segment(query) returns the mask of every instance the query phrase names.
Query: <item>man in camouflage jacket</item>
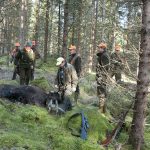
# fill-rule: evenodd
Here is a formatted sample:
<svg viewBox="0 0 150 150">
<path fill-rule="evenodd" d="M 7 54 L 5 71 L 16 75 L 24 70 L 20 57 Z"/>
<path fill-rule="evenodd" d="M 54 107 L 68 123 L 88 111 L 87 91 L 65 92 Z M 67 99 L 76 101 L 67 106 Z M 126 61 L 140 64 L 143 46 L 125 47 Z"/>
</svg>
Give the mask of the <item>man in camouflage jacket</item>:
<svg viewBox="0 0 150 150">
<path fill-rule="evenodd" d="M 57 60 L 56 66 L 60 67 L 58 69 L 57 75 L 55 81 L 55 86 L 57 86 L 63 97 L 65 93 L 66 96 L 69 96 L 73 94 L 76 90 L 76 87 L 78 82 L 78 78 L 76 72 L 74 68 L 71 64 L 67 63 L 65 59 L 61 57 L 60 56 Z"/>
<path fill-rule="evenodd" d="M 109 67 L 109 57 L 106 51 L 106 45 L 105 43 L 101 43 L 97 46 L 98 48 L 97 58 L 96 73 L 97 89 L 97 93 L 99 100 L 99 107 L 101 112 L 104 113 L 105 113 L 106 109 L 106 106 L 105 102 L 107 94 L 106 90 L 106 86 L 107 78 Z"/>
<path fill-rule="evenodd" d="M 18 51 L 18 52 L 15 58 L 15 64 L 16 62 L 19 66 L 20 80 L 20 85 L 28 85 L 29 83 L 30 78 L 31 80 L 31 71 L 33 68 L 34 63 L 35 55 L 32 49 L 31 48 L 32 44 L 31 42 L 27 42 L 25 48 L 24 46 L 23 50 Z"/>
<path fill-rule="evenodd" d="M 11 63 L 14 63 L 14 70 L 12 80 L 15 80 L 18 73 L 19 76 L 19 67 L 16 61 L 16 65 L 15 62 L 15 58 L 18 52 L 19 50 L 20 52 L 20 43 L 15 43 L 15 50 L 14 48 L 11 52 Z"/>
<path fill-rule="evenodd" d="M 116 45 L 115 48 L 115 52 L 112 53 L 110 57 L 111 61 L 110 70 L 110 75 L 111 77 L 115 76 L 115 78 L 116 82 L 120 82 L 121 80 L 121 74 L 124 68 L 124 63 L 123 65 L 124 60 L 121 54 L 120 49 L 121 51 L 121 46 L 120 45 Z"/>
</svg>

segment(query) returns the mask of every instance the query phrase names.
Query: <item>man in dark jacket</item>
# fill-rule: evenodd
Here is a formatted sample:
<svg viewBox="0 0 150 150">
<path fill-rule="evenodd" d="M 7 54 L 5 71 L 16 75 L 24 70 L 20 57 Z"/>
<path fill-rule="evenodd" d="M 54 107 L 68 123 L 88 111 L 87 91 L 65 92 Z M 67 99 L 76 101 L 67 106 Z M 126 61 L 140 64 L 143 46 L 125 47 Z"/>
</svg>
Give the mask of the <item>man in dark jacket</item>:
<svg viewBox="0 0 150 150">
<path fill-rule="evenodd" d="M 69 63 L 73 65 L 76 71 L 78 78 L 80 77 L 81 71 L 81 57 L 80 57 L 78 53 L 77 55 L 76 46 L 72 45 L 71 45 L 69 49 L 70 52 Z M 79 84 L 77 84 L 77 85 L 74 98 L 76 103 L 77 103 L 78 98 L 80 93 Z"/>
<path fill-rule="evenodd" d="M 15 43 L 15 48 L 12 50 L 10 56 L 11 54 L 11 63 L 14 63 L 14 70 L 12 80 L 15 80 L 17 75 L 18 73 L 19 75 L 19 67 L 17 63 L 15 65 L 15 58 L 17 54 L 20 49 L 20 43 Z"/>
<path fill-rule="evenodd" d="M 31 42 L 27 42 L 25 48 L 24 46 L 23 50 L 20 50 L 17 54 L 15 58 L 15 64 L 16 62 L 19 66 L 20 74 L 20 85 L 28 85 L 29 83 L 30 78 L 31 80 L 31 71 L 33 68 L 34 63 L 35 55 L 32 49 L 31 48 L 32 44 Z"/>
<path fill-rule="evenodd" d="M 109 67 L 109 57 L 106 51 L 107 46 L 106 45 L 105 43 L 101 43 L 97 46 L 98 48 L 97 58 L 96 73 L 97 89 L 97 93 L 99 100 L 99 107 L 101 112 L 104 113 L 105 113 L 106 109 L 106 106 L 105 101 L 107 93 L 106 90 L 106 83 Z"/>
<path fill-rule="evenodd" d="M 33 69 L 31 71 L 31 80 L 34 80 L 34 74 L 36 62 L 36 59 L 42 58 L 41 57 L 38 51 L 37 50 L 36 45 L 36 41 L 32 41 L 32 45 L 31 49 L 32 49 L 35 55 L 35 61 L 34 59 Z"/>
</svg>

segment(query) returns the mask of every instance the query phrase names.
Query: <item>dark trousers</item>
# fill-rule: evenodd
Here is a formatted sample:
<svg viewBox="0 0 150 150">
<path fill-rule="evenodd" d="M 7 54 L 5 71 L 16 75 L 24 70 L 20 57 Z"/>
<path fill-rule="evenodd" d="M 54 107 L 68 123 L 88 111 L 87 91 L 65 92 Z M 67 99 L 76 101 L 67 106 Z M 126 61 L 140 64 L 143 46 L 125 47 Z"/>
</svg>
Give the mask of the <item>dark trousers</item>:
<svg viewBox="0 0 150 150">
<path fill-rule="evenodd" d="M 31 80 L 34 80 L 34 69 L 35 68 L 31 69 Z"/>
<path fill-rule="evenodd" d="M 17 75 L 18 73 L 19 75 L 19 69 L 16 65 L 14 68 L 14 70 L 12 80 L 15 80 Z"/>
<path fill-rule="evenodd" d="M 77 102 L 79 97 L 80 91 L 78 83 L 76 89 L 74 96 L 74 99 L 77 104 Z"/>
<path fill-rule="evenodd" d="M 20 85 L 28 85 L 31 77 L 31 68 L 20 68 Z"/>
</svg>

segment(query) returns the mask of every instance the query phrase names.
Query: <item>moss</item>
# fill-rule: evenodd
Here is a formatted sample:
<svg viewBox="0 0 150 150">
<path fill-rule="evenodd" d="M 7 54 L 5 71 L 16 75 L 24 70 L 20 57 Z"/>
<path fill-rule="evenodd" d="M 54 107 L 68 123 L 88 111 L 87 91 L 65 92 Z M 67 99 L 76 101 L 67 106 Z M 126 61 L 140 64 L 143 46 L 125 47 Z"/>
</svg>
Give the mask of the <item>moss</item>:
<svg viewBox="0 0 150 150">
<path fill-rule="evenodd" d="M 0 80 L 0 84 L 5 84 L 18 85 L 19 84 L 18 81 L 14 80 Z"/>
<path fill-rule="evenodd" d="M 97 142 L 99 134 L 102 134 L 103 138 L 105 135 L 105 129 L 110 126 L 104 122 L 108 119 L 99 114 L 96 109 L 90 108 L 86 108 L 83 106 L 74 108 L 72 111 L 68 112 L 64 116 L 60 117 L 56 116 L 53 116 L 48 113 L 46 109 L 35 106 L 14 104 L 8 102 L 4 107 L 1 103 L 0 106 L 1 113 L 0 122 L 5 123 L 0 130 L 0 132 L 3 136 L 0 137 L 0 141 L 3 143 L 1 147 L 27 147 L 32 150 L 35 149 L 52 149 L 56 150 L 63 149 L 68 150 L 72 149 L 91 150 L 96 150 L 99 146 Z M 69 116 L 74 113 L 83 109 L 89 120 L 90 125 L 90 129 L 88 131 L 88 140 L 84 141 L 81 139 L 71 135 L 70 129 L 66 128 L 67 121 Z M 79 129 L 80 127 L 81 121 L 81 119 L 73 121 Z M 10 107 L 12 108 L 13 112 L 10 111 Z M 7 139 L 8 135 L 10 137 Z M 10 105 L 15 105 L 13 106 Z"/>
</svg>

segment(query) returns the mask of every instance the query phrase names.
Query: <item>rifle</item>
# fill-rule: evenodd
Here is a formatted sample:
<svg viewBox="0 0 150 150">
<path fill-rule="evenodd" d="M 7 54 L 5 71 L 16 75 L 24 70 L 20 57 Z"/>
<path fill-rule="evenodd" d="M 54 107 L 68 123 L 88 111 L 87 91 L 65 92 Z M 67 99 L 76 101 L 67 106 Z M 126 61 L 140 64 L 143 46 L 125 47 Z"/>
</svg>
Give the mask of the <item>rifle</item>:
<svg viewBox="0 0 150 150">
<path fill-rule="evenodd" d="M 87 130 L 89 127 L 88 121 L 86 117 L 84 115 L 83 111 L 81 112 L 79 112 L 72 115 L 68 120 L 67 127 L 71 130 L 71 134 L 75 136 L 80 137 L 84 140 L 88 139 L 87 138 Z M 78 116 L 81 116 L 81 124 L 80 131 L 75 130 L 71 127 L 69 123 L 70 121 L 71 120 L 76 117 Z"/>
<path fill-rule="evenodd" d="M 105 147 L 106 147 L 117 137 L 118 137 L 124 124 L 125 120 L 126 117 L 130 109 L 132 108 L 134 101 L 133 101 L 129 108 L 129 109 L 124 112 L 121 113 L 121 115 L 120 119 L 118 123 L 114 129 L 111 133 L 111 134 L 106 137 L 106 139 L 100 142 L 98 142 L 99 144 Z"/>
<path fill-rule="evenodd" d="M 87 140 L 87 130 L 89 127 L 89 125 L 86 117 L 85 117 L 83 112 L 81 112 L 81 121 L 82 119 L 81 128 L 81 138 L 85 140 L 86 138 Z"/>
</svg>

